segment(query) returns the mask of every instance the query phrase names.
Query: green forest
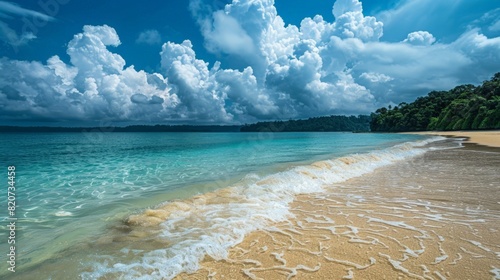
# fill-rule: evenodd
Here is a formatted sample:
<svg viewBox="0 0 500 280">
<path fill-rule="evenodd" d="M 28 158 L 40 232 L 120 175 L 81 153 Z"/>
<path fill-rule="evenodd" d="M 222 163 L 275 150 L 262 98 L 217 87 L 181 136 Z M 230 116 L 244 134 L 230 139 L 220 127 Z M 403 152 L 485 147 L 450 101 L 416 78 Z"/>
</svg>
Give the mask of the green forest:
<svg viewBox="0 0 500 280">
<path fill-rule="evenodd" d="M 292 120 L 284 121 L 262 122 L 244 125 L 241 129 L 242 132 L 299 132 L 322 131 L 328 132 L 341 131 L 355 131 L 353 132 L 369 131 L 370 117 L 363 115 L 358 116 L 334 116 L 316 117 L 305 120 Z"/>
<path fill-rule="evenodd" d="M 483 82 L 481 86 L 467 85 L 460 85 L 448 91 L 432 91 L 427 96 L 417 98 L 412 104 L 402 103 L 397 106 L 377 109 L 376 112 L 371 114 L 371 118 L 370 127 L 372 132 L 396 132 L 413 131 L 436 130 L 469 130 L 500 129 L 500 72 L 495 74 L 491 80 Z"/>
</svg>

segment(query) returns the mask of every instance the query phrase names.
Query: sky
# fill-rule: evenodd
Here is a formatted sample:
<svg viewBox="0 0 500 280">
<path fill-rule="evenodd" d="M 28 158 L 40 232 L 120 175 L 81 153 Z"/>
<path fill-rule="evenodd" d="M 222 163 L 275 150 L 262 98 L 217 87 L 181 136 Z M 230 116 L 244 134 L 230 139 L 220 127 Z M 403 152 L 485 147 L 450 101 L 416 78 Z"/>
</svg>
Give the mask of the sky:
<svg viewBox="0 0 500 280">
<path fill-rule="evenodd" d="M 360 0 L 200 0 L 170 1 L 25 0 L 12 2 L 0 0 L 0 125 L 60 125 L 64 126 L 110 124 L 118 125 L 141 124 L 241 124 L 267 120 L 304 118 L 318 116 L 368 114 L 381 107 L 411 101 L 434 90 L 447 90 L 461 84 L 479 84 L 500 70 L 500 2 L 490 0 L 392 0 L 386 1 Z"/>
</svg>

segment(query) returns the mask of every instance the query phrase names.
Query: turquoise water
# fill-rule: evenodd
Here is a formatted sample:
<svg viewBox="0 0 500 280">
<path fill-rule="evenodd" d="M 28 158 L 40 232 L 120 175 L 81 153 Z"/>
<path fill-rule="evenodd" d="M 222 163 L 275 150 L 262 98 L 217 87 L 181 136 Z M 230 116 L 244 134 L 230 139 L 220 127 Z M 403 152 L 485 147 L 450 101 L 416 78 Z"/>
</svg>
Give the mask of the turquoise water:
<svg viewBox="0 0 500 280">
<path fill-rule="evenodd" d="M 80 242 L 86 242 L 94 236 L 105 234 L 109 224 L 123 219 L 146 208 L 175 199 L 186 199 L 200 193 L 205 193 L 248 181 L 247 188 L 251 188 L 255 180 L 319 161 L 386 149 L 404 142 L 422 140 L 423 136 L 395 134 L 306 133 L 282 133 L 276 134 L 254 133 L 97 133 L 56 133 L 38 134 L 22 133 L 0 134 L 1 165 L 4 170 L 2 180 L 7 183 L 7 166 L 16 166 L 17 209 L 18 227 L 17 236 L 19 269 L 36 269 L 34 265 L 55 257 L 61 252 Z M 0 216 L 5 220 L 7 213 L 7 195 L 4 187 L 0 200 Z M 0 240 L 6 240 L 8 232 L 4 221 L 0 235 Z M 1 255 L 8 251 L 6 242 L 0 244 Z M 6 264 L 2 260 L 0 276 L 7 270 Z"/>
</svg>

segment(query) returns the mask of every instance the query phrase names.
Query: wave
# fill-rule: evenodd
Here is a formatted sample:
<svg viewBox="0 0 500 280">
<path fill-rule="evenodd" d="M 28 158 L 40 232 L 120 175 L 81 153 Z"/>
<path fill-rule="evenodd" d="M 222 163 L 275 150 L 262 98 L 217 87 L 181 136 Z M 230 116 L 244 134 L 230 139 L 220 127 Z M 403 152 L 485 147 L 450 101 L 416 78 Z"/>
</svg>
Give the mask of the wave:
<svg viewBox="0 0 500 280">
<path fill-rule="evenodd" d="M 400 144 L 392 147 L 363 154 L 357 154 L 324 161 L 319 161 L 309 165 L 295 167 L 285 171 L 263 177 L 254 174 L 248 176 L 238 184 L 206 194 L 199 195 L 187 200 L 167 202 L 157 207 L 129 217 L 125 223 L 131 227 L 145 232 L 149 229 L 154 229 L 161 246 L 151 251 L 132 250 L 137 255 L 126 261 L 114 257 L 107 257 L 105 262 L 92 264 L 92 270 L 81 274 L 82 279 L 95 279 L 101 277 L 127 279 L 149 279 L 153 278 L 172 279 L 183 272 L 190 273 L 197 271 L 200 267 L 200 262 L 207 256 L 217 260 L 228 259 L 228 249 L 242 242 L 247 233 L 265 228 L 274 223 L 281 222 L 293 217 L 288 206 L 298 194 L 319 193 L 333 190 L 327 186 L 372 172 L 376 169 L 423 154 L 436 147 L 425 146 L 431 143 L 447 139 L 443 137 L 433 137 L 425 140 Z M 136 233 L 135 236 L 144 236 Z"/>
</svg>

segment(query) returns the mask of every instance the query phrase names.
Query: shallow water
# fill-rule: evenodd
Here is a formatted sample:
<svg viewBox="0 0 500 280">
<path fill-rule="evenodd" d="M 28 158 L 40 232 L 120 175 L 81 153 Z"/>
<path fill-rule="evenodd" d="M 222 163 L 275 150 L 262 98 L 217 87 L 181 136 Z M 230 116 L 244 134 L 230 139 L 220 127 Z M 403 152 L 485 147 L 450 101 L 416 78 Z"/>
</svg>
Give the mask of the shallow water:
<svg viewBox="0 0 500 280">
<path fill-rule="evenodd" d="M 134 278 L 156 274 L 170 278 L 183 271 L 191 272 L 197 269 L 199 260 L 206 254 L 221 258 L 227 256 L 227 249 L 240 241 L 246 233 L 287 218 L 289 214 L 288 205 L 296 194 L 322 191 L 323 183 L 340 181 L 369 172 L 377 167 L 410 157 L 423 151 L 412 145 L 389 149 L 400 143 L 424 138 L 413 135 L 332 133 L 284 133 L 280 134 L 236 133 L 126 133 L 24 134 L 0 134 L 0 151 L 5 157 L 5 165 L 15 165 L 17 173 L 18 231 L 18 270 L 29 278 L 30 272 L 36 272 L 37 277 L 62 279 L 68 276 L 91 278 L 102 276 L 114 278 L 121 276 Z M 0 238 L 6 238 L 7 231 L 4 225 L 0 234 Z M 358 167 L 345 169 L 341 164 L 351 164 Z M 1 262 L 1 276 L 6 270 L 5 262 Z M 6 205 L 6 195 L 1 197 L 1 205 Z M 7 252 L 6 244 L 0 244 L 2 252 Z M 154 210 L 143 209 L 161 204 Z M 172 271 L 168 265 L 181 268 Z M 163 203 L 175 199 L 182 199 L 177 202 Z M 125 269 L 133 274 L 123 274 Z M 208 195 L 194 197 L 200 193 Z"/>
</svg>

